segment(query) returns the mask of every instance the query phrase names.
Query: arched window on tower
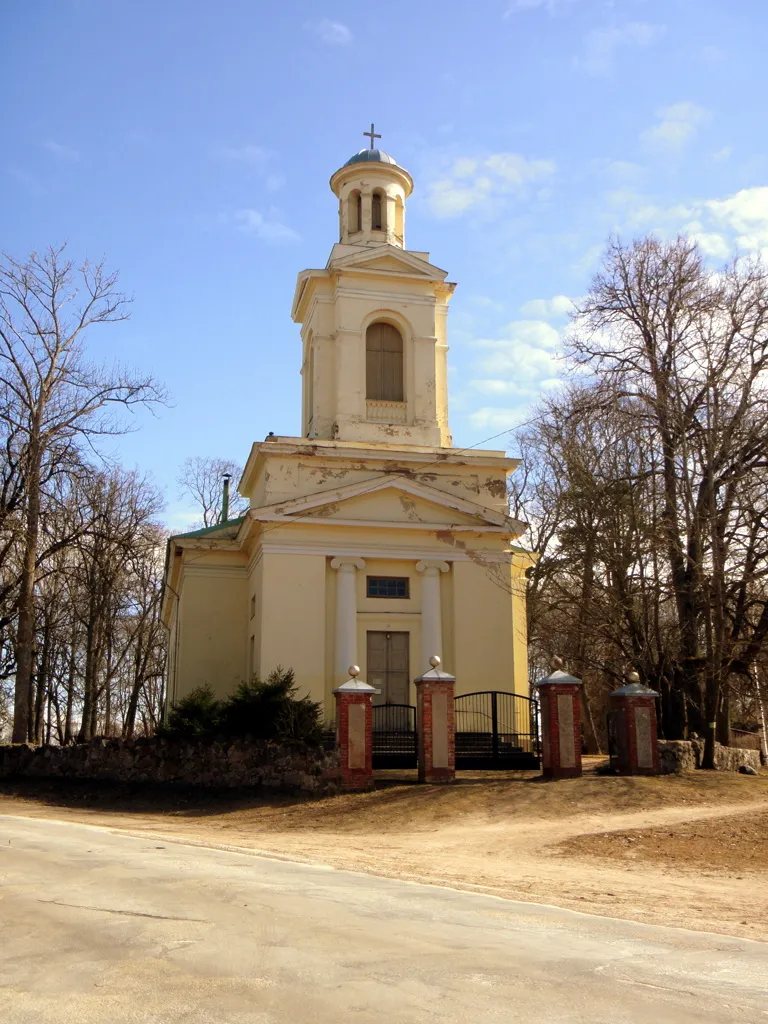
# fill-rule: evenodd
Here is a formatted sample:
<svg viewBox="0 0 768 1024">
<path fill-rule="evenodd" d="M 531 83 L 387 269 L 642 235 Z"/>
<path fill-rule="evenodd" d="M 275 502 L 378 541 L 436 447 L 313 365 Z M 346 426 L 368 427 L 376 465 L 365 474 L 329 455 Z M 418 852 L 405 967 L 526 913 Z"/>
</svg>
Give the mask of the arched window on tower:
<svg viewBox="0 0 768 1024">
<path fill-rule="evenodd" d="M 359 232 L 362 228 L 362 198 L 359 190 L 355 190 L 350 193 L 348 201 L 348 231 L 351 233 Z"/>
<path fill-rule="evenodd" d="M 384 230 L 384 206 L 382 194 L 378 191 L 374 191 L 372 195 L 372 222 L 371 226 L 373 230 Z"/>
<path fill-rule="evenodd" d="M 366 398 L 373 400 L 400 402 L 404 401 L 403 371 L 403 339 L 397 328 L 387 322 L 376 322 L 369 326 L 366 333 Z"/>
</svg>

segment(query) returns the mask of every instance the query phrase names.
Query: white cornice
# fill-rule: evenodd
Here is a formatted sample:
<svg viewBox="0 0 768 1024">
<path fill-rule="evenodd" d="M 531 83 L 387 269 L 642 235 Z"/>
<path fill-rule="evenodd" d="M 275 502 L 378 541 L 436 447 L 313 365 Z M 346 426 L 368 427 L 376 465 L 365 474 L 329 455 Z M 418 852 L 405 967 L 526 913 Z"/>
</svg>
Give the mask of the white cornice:
<svg viewBox="0 0 768 1024">
<path fill-rule="evenodd" d="M 330 260 L 328 265 L 329 269 L 370 273 L 395 274 L 423 279 L 444 281 L 447 275 L 446 271 L 413 254 L 409 251 L 389 244 L 373 248 L 369 247 L 353 253 L 346 253 Z M 373 266 L 369 264 L 387 257 L 413 272 L 393 270 Z"/>
<path fill-rule="evenodd" d="M 373 494 L 385 490 L 394 489 L 442 508 L 479 520 L 483 525 L 478 527 L 481 532 L 487 525 L 503 528 L 511 536 L 519 536 L 526 528 L 526 524 L 512 518 L 500 511 L 398 474 L 394 472 L 373 478 L 333 488 L 251 509 L 249 515 L 255 519 L 278 516 L 281 520 L 332 505 L 341 504 L 353 498 Z M 370 521 L 370 525 L 391 526 L 388 521 Z M 442 529 L 450 528 L 448 524 L 442 524 Z"/>
<path fill-rule="evenodd" d="M 287 543 L 283 541 L 264 541 L 260 546 L 265 554 L 306 555 L 319 555 L 327 558 L 338 557 L 358 557 L 369 560 L 380 560 L 417 561 L 439 558 L 447 562 L 471 561 L 477 564 L 511 564 L 513 555 L 508 549 L 502 552 L 473 549 L 470 553 L 446 546 L 426 548 L 422 546 L 404 547 L 381 545 L 370 546 L 357 544 L 353 541 L 347 544 L 334 541 L 333 545 L 323 546 L 313 542 L 303 542 Z"/>
<path fill-rule="evenodd" d="M 317 461 L 326 460 L 362 463 L 385 463 L 387 471 L 396 472 L 401 465 L 412 472 L 428 471 L 439 472 L 443 467 L 466 466 L 476 470 L 486 469 L 512 472 L 520 463 L 519 459 L 510 458 L 501 450 L 438 448 L 423 446 L 394 447 L 364 443 L 286 437 L 266 442 L 254 442 L 238 486 L 239 492 L 249 491 L 249 485 L 258 461 L 273 456 L 292 458 L 307 458 Z M 371 472 L 382 472 L 374 464 Z"/>
<path fill-rule="evenodd" d="M 335 292 L 338 296 L 348 298 L 360 298 L 396 304 L 401 303 L 426 305 L 434 308 L 437 299 L 433 294 L 425 295 L 414 293 L 393 292 L 382 289 L 370 289 L 350 287 L 345 285 L 339 285 Z"/>
<path fill-rule="evenodd" d="M 497 526 L 444 523 L 412 522 L 395 522 L 380 520 L 367 520 L 345 519 L 302 515 L 296 516 L 259 513 L 255 509 L 253 517 L 257 522 L 275 522 L 290 525 L 314 525 L 326 527 L 332 526 L 367 529 L 373 528 L 414 530 L 430 532 L 463 532 L 479 534 L 495 534 L 508 537 L 518 537 L 522 531 Z M 328 504 L 334 504 L 332 499 Z"/>
</svg>

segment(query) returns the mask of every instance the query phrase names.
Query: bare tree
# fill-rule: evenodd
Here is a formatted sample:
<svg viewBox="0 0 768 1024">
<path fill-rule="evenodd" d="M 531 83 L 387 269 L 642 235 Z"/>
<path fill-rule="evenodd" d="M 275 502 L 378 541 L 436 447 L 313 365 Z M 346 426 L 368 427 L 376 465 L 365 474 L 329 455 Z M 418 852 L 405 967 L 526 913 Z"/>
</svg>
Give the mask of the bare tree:
<svg viewBox="0 0 768 1024">
<path fill-rule="evenodd" d="M 29 736 L 35 742 L 87 740 L 95 735 L 132 735 L 136 727 L 150 729 L 158 722 L 162 707 L 162 681 L 165 656 L 165 634 L 159 621 L 165 533 L 156 520 L 162 503 L 157 489 L 136 473 L 113 468 L 105 470 L 84 467 L 80 475 L 63 482 L 55 511 L 46 508 L 41 520 L 41 537 L 53 548 L 59 535 L 67 539 L 40 566 L 35 596 L 35 635 L 30 703 L 31 710 Z"/>
<path fill-rule="evenodd" d="M 741 260 L 711 274 L 694 242 L 682 237 L 669 244 L 647 237 L 627 246 L 611 241 L 601 270 L 574 316 L 568 352 L 581 371 L 579 384 L 557 404 L 545 404 L 534 430 L 535 446 L 552 476 L 560 475 L 559 520 L 542 571 L 550 558 L 549 632 L 554 614 L 582 640 L 588 636 L 589 658 L 603 672 L 621 674 L 622 662 L 631 662 L 662 694 L 662 727 L 669 737 L 704 732 L 706 766 L 714 767 L 715 739 L 728 743 L 731 695 L 737 678 L 746 677 L 765 650 L 768 631 L 768 275 L 759 262 Z"/>
<path fill-rule="evenodd" d="M 24 263 L 6 255 L 0 267 L 0 380 L 3 390 L 2 410 L 7 436 L 15 438 L 24 485 L 24 502 L 21 517 L 21 571 L 17 606 L 16 665 L 13 742 L 24 742 L 28 733 L 33 659 L 35 602 L 41 510 L 41 487 L 58 460 L 68 457 L 81 446 L 93 446 L 99 437 L 124 433 L 128 426 L 115 412 L 164 400 L 164 391 L 150 376 L 135 374 L 119 368 L 110 369 L 88 361 L 84 348 L 85 333 L 96 326 L 121 321 L 128 317 L 126 300 L 116 289 L 117 276 L 106 272 L 103 263 L 84 263 L 76 269 L 61 247 L 32 254 Z"/>
<path fill-rule="evenodd" d="M 223 486 L 223 477 L 228 474 L 235 486 L 242 474 L 242 468 L 236 463 L 230 460 L 213 457 L 209 458 L 197 456 L 186 459 L 181 468 L 177 481 L 179 488 L 179 496 L 191 500 L 202 514 L 202 527 L 211 527 L 221 522 Z M 248 510 L 248 502 L 233 489 L 230 493 L 228 518 L 233 519 L 243 515 Z"/>
</svg>

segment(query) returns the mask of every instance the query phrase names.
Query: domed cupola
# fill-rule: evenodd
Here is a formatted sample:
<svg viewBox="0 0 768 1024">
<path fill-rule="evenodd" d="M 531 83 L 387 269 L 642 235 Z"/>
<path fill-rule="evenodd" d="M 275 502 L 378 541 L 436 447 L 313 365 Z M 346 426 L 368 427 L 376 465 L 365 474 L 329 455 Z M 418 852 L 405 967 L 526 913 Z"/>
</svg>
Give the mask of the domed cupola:
<svg viewBox="0 0 768 1024">
<path fill-rule="evenodd" d="M 360 163 L 371 162 L 387 163 L 396 165 L 397 161 L 391 156 L 383 151 L 376 148 L 368 147 L 370 148 L 364 148 L 359 151 L 348 160 L 344 166 Z"/>
<path fill-rule="evenodd" d="M 330 187 L 339 200 L 340 241 L 345 244 L 368 246 L 386 244 L 404 248 L 405 238 L 405 202 L 413 188 L 413 181 L 410 175 L 392 156 L 373 146 L 374 139 L 379 138 L 372 123 L 370 132 L 364 134 L 370 137 L 370 147 L 361 150 L 350 158 L 330 179 Z"/>
</svg>

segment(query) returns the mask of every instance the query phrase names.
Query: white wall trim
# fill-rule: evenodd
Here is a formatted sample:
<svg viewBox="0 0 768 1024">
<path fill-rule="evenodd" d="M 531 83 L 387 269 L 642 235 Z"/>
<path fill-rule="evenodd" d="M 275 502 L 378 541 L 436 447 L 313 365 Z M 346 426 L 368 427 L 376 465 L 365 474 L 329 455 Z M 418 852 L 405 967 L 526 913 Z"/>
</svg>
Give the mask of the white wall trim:
<svg viewBox="0 0 768 1024">
<path fill-rule="evenodd" d="M 247 579 L 247 570 L 246 566 L 237 567 L 212 564 L 207 565 L 199 564 L 185 565 L 182 571 L 182 579 L 187 576 L 192 577 L 213 577 L 239 579 Z"/>
<path fill-rule="evenodd" d="M 437 532 L 466 532 L 480 534 L 491 534 L 505 536 L 519 536 L 519 534 L 505 527 L 476 525 L 465 525 L 449 523 L 401 522 L 382 520 L 353 520 L 324 517 L 263 515 L 253 517 L 259 521 L 277 522 L 294 525 L 305 525 L 339 526 L 365 528 L 404 529 Z M 335 503 L 329 500 L 328 504 Z"/>
<path fill-rule="evenodd" d="M 364 559 L 379 560 L 415 561 L 435 559 L 438 555 L 447 562 L 458 561 L 483 561 L 488 563 L 511 564 L 515 553 L 508 550 L 504 552 L 473 550 L 471 555 L 461 549 L 443 548 L 426 549 L 422 547 L 403 548 L 379 546 L 373 547 L 360 545 L 351 542 L 346 548 L 334 543 L 332 550 L 310 543 L 300 543 L 290 544 L 274 542 L 266 542 L 261 545 L 265 554 L 321 555 L 326 558 L 343 557 L 360 557 Z"/>
</svg>

